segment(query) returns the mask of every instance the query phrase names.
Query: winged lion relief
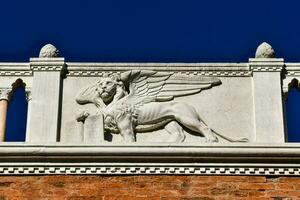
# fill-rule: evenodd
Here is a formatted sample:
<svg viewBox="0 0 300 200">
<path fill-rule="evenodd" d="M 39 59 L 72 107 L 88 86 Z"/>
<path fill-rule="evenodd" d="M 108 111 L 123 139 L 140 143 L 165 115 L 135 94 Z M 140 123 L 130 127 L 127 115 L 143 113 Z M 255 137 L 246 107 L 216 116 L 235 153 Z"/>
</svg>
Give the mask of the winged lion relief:
<svg viewBox="0 0 300 200">
<path fill-rule="evenodd" d="M 183 142 L 185 139 L 186 129 L 198 134 L 200 136 L 204 137 L 206 142 L 218 142 L 220 137 L 230 142 L 246 142 L 247 138 L 235 139 L 229 138 L 214 131 L 202 120 L 194 107 L 186 103 L 173 101 L 176 97 L 192 95 L 221 84 L 219 79 L 211 77 L 193 77 L 181 75 L 177 75 L 171 72 L 163 72 L 142 70 L 127 71 L 119 75 L 113 75 L 106 77 L 100 78 L 100 80 L 79 92 L 76 98 L 78 104 L 84 104 L 91 103 L 95 105 L 98 113 L 103 115 L 105 130 L 120 134 L 126 142 L 136 142 L 136 134 L 143 132 L 149 132 L 160 129 L 164 129 L 171 135 L 176 136 L 176 142 Z M 77 120 L 84 121 L 90 114 L 84 111 L 78 115 Z"/>
</svg>

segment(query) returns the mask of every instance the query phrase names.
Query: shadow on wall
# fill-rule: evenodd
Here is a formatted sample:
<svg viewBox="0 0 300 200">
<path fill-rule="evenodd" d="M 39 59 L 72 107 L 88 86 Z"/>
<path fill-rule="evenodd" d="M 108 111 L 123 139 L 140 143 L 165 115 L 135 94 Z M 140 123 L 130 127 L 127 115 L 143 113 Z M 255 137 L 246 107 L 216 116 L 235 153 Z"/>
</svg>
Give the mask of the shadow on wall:
<svg viewBox="0 0 300 200">
<path fill-rule="evenodd" d="M 26 93 L 24 87 L 17 87 L 13 92 L 10 98 L 8 106 L 7 116 L 7 120 L 5 137 L 5 141 L 25 141 L 26 128 L 27 114 L 28 102 L 27 104 Z"/>
</svg>

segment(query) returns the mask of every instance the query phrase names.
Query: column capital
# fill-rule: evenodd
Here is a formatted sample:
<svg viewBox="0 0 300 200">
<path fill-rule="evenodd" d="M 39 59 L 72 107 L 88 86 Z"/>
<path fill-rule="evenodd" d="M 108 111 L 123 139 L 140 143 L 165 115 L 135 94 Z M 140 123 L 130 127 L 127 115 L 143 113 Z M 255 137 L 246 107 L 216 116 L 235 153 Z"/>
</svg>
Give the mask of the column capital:
<svg viewBox="0 0 300 200">
<path fill-rule="evenodd" d="M 31 101 L 32 99 L 32 93 L 31 89 L 25 91 L 26 95 L 26 98 L 27 102 Z"/>
<path fill-rule="evenodd" d="M 9 99 L 9 97 L 11 89 L 9 88 L 0 88 L 0 101 L 3 100 L 4 100 L 8 101 Z"/>
</svg>

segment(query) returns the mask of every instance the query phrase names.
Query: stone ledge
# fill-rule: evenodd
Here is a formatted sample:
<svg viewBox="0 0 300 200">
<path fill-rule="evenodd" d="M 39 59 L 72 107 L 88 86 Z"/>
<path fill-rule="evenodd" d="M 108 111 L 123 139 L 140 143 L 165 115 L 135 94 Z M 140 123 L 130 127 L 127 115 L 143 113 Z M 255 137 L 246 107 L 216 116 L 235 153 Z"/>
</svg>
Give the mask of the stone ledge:
<svg viewBox="0 0 300 200">
<path fill-rule="evenodd" d="M 114 73 L 118 73 L 123 72 L 129 70 L 137 70 L 142 69 L 146 70 L 167 71 L 171 71 L 170 69 L 176 73 L 195 75 L 210 76 L 251 76 L 251 72 L 247 63 L 77 63 L 67 62 L 68 69 L 69 73 L 67 76 L 101 76 L 108 75 Z"/>
<path fill-rule="evenodd" d="M 134 145 L 119 144 L 112 146 L 111 144 L 97 145 L 63 145 L 55 143 L 46 145 L 41 145 L 22 143 L 13 143 L 3 142 L 0 146 L 0 175 L 37 175 L 60 174 L 170 174 L 201 175 L 267 175 L 271 176 L 284 175 L 300 176 L 300 144 L 295 143 L 291 144 L 249 144 L 245 145 L 239 144 L 232 144 L 228 145 L 220 144 L 204 144 L 200 147 L 199 144 L 189 144 L 188 146 L 180 144 L 138 144 Z"/>
<path fill-rule="evenodd" d="M 190 174 L 243 175 L 300 175 L 300 144 L 282 144 L 278 145 L 264 144 L 251 144 L 243 145 L 239 144 L 227 145 L 216 144 L 197 146 L 198 144 L 183 145 L 149 144 L 138 144 L 134 146 L 130 145 L 121 144 L 114 146 L 109 144 L 105 145 L 62 145 L 56 144 L 42 145 L 38 145 L 22 143 L 7 143 L 3 142 L 0 147 L 0 175 L 17 174 L 105 174 Z"/>
</svg>

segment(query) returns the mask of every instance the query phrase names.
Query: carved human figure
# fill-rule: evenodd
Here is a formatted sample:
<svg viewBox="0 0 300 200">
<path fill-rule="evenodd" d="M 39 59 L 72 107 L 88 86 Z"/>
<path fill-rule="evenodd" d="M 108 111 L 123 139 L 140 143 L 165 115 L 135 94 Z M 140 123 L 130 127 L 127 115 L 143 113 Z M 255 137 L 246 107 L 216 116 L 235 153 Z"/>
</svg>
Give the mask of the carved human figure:
<svg viewBox="0 0 300 200">
<path fill-rule="evenodd" d="M 92 103 L 98 107 L 98 111 L 104 115 L 104 121 L 105 127 L 111 131 L 120 133 L 126 142 L 136 142 L 135 134 L 139 132 L 150 131 L 162 127 L 170 134 L 177 134 L 177 142 L 182 142 L 185 138 L 184 127 L 205 137 L 207 142 L 218 142 L 217 135 L 232 142 L 236 141 L 219 134 L 210 129 L 198 114 L 193 106 L 185 103 L 173 101 L 174 97 L 184 96 L 199 93 L 201 90 L 210 88 L 221 83 L 220 79 L 212 78 L 199 78 L 193 79 L 187 76 L 177 76 L 172 73 L 138 70 L 124 72 L 119 76 L 106 77 L 100 80 L 95 84 L 86 88 L 78 94 L 76 100 L 79 104 Z"/>
</svg>

